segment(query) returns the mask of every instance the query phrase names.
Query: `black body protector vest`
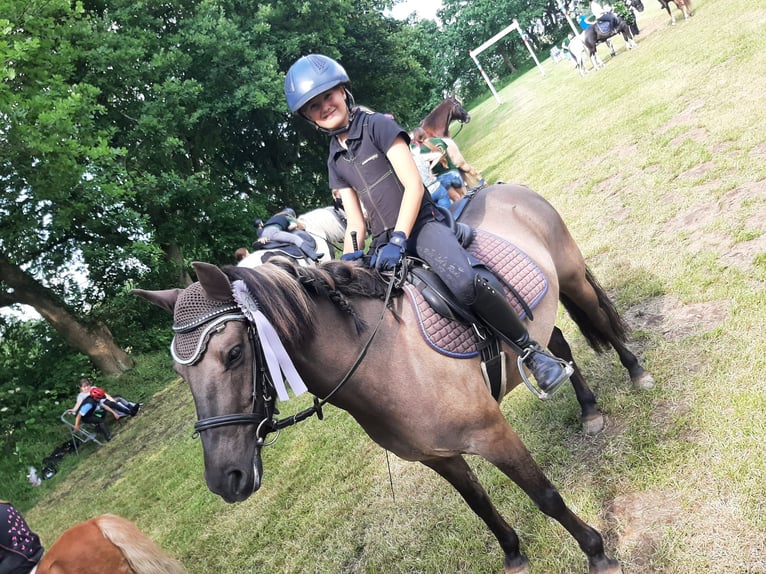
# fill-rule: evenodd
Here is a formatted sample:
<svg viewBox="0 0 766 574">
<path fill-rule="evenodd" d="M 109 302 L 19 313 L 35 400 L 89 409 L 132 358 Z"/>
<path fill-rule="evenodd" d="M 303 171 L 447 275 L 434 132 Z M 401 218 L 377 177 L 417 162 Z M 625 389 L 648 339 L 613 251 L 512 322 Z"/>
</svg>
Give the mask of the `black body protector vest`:
<svg viewBox="0 0 766 574">
<path fill-rule="evenodd" d="M 368 131 L 369 113 L 361 110 L 356 110 L 357 117 L 353 121 L 346 144 L 349 148 L 340 153 L 335 165 L 337 171 L 356 191 L 362 205 L 367 212 L 374 243 L 388 241 L 388 236 L 395 226 L 404 195 L 404 186 L 396 175 L 385 153 L 378 148 Z M 433 216 L 433 208 L 429 194 L 425 191 L 421 200 L 418 222 Z"/>
</svg>

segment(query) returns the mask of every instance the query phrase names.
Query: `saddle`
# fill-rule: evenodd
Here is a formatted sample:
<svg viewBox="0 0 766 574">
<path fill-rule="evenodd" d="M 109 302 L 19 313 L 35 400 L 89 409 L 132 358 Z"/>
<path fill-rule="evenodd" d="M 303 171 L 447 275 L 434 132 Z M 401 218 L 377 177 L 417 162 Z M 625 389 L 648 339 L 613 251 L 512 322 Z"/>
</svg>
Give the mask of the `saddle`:
<svg viewBox="0 0 766 574">
<path fill-rule="evenodd" d="M 505 357 L 496 338 L 471 311 L 454 300 L 448 288 L 436 274 L 427 268 L 415 265 L 409 268 L 408 280 L 402 288 L 417 318 L 421 334 L 432 349 L 449 357 L 465 359 L 481 355 L 483 375 L 493 397 L 499 401 L 505 393 Z M 520 318 L 533 319 L 532 311 L 549 289 L 547 280 L 540 269 L 526 254 L 506 240 L 481 229 L 473 230 L 468 236 L 453 219 L 452 223 L 458 230 L 458 236 L 471 257 L 488 268 L 501 282 L 506 298 Z M 456 203 L 453 207 L 461 211 L 462 207 Z"/>
<path fill-rule="evenodd" d="M 290 243 L 275 241 L 270 241 L 265 244 L 255 240 L 252 245 L 252 251 L 270 251 L 274 254 L 263 255 L 260 261 L 265 262 L 270 258 L 277 255 L 284 256 L 297 260 L 307 259 L 306 254 L 298 247 L 294 244 Z M 297 230 L 292 232 L 300 236 L 313 249 L 317 248 L 315 238 L 310 234 L 301 230 Z"/>
<path fill-rule="evenodd" d="M 597 21 L 595 24 L 598 40 L 604 40 L 610 38 L 614 33 L 614 27 L 611 22 L 607 21 Z"/>
</svg>

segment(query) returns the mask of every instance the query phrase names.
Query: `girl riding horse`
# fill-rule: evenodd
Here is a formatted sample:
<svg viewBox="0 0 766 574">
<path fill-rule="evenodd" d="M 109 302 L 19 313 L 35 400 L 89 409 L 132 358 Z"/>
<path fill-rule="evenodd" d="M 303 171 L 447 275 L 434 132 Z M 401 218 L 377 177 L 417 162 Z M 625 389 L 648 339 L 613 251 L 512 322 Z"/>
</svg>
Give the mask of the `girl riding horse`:
<svg viewBox="0 0 766 574">
<path fill-rule="evenodd" d="M 384 115 L 368 112 L 356 106 L 349 90 L 350 80 L 345 70 L 338 62 L 324 55 L 312 54 L 301 58 L 293 64 L 286 75 L 285 94 L 289 108 L 330 136 L 329 181 L 331 188 L 340 190 L 348 222 L 342 259 L 350 261 L 361 259 L 364 252 L 357 247 L 364 244 L 367 229 L 362 207 L 369 213 L 374 254 L 370 263 L 379 271 L 396 275 L 405 255 L 416 256 L 426 262 L 450 289 L 457 301 L 471 310 L 497 335 L 515 349 L 535 378 L 544 397 L 554 392 L 573 372 L 568 364 L 554 357 L 529 336 L 526 328 L 506 299 L 497 278 L 485 267 L 468 254 L 432 203 L 409 150 L 409 137 L 406 131 Z"/>
</svg>

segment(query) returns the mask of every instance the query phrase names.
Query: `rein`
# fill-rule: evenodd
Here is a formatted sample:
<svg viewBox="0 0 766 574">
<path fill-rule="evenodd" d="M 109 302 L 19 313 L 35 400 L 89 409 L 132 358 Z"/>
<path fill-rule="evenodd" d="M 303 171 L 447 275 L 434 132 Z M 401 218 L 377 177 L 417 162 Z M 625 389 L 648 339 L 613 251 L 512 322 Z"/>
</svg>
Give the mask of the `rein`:
<svg viewBox="0 0 766 574">
<path fill-rule="evenodd" d="M 361 364 L 367 353 L 374 339 L 385 316 L 394 286 L 398 283 L 396 276 L 392 276 L 389 282 L 384 302 L 383 309 L 374 329 L 356 359 L 342 379 L 340 380 L 327 396 L 322 399 L 314 398 L 314 404 L 310 407 L 292 416 L 273 422 L 272 427 L 272 431 L 267 432 L 277 431 L 300 422 L 313 415 L 316 414 L 319 420 L 323 420 L 323 415 L 322 408 L 348 381 Z"/>
<path fill-rule="evenodd" d="M 198 420 L 194 426 L 193 438 L 198 438 L 203 431 L 233 425 L 256 424 L 256 439 L 259 446 L 268 446 L 276 442 L 279 434 L 270 442 L 266 442 L 266 437 L 273 432 L 279 433 L 282 429 L 302 421 L 314 415 L 320 420 L 324 418 L 322 409 L 337 392 L 347 383 L 363 361 L 383 321 L 394 288 L 398 281 L 396 276 L 392 276 L 389 282 L 382 311 L 376 325 L 356 359 L 344 376 L 323 400 L 315 396 L 312 406 L 286 418 L 275 420 L 272 416 L 277 412 L 274 406 L 274 384 L 264 366 L 264 352 L 253 327 L 243 313 L 235 314 L 229 313 L 216 322 L 218 328 L 222 328 L 230 320 L 247 321 L 248 338 L 252 352 L 253 394 L 253 412 L 220 415 Z M 212 321 L 218 317 L 206 317 L 207 321 Z"/>
</svg>

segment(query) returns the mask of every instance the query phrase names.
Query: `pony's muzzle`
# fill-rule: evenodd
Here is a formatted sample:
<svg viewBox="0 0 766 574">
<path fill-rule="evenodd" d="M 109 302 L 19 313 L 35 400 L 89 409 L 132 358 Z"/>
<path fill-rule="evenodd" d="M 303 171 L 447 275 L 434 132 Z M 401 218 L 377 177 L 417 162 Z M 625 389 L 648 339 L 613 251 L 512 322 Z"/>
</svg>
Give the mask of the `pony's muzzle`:
<svg viewBox="0 0 766 574">
<path fill-rule="evenodd" d="M 262 464 L 259 448 L 254 455 L 251 468 L 245 467 L 231 466 L 222 470 L 205 471 L 206 482 L 209 489 L 228 503 L 242 502 L 248 498 L 260 488 L 262 479 Z"/>
</svg>

